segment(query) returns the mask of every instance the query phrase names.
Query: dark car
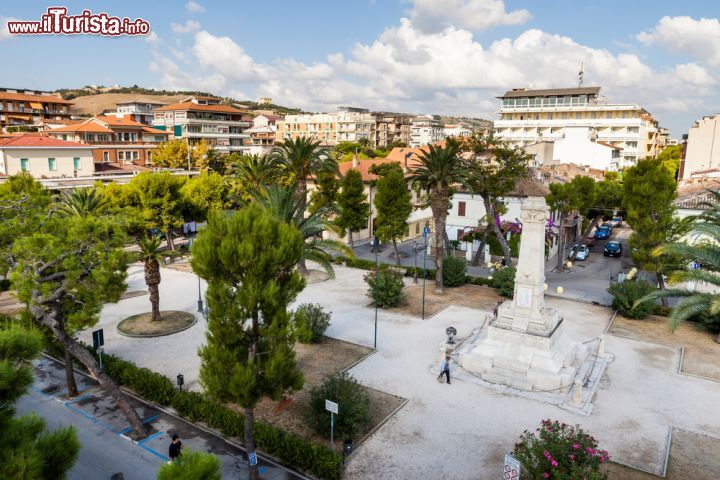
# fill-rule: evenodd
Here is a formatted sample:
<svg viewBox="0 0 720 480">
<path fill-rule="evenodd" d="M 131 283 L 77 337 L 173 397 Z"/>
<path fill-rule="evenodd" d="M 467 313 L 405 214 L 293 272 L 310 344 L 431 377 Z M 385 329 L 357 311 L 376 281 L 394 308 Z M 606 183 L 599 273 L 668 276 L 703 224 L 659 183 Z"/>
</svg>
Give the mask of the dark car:
<svg viewBox="0 0 720 480">
<path fill-rule="evenodd" d="M 603 253 L 604 256 L 621 257 L 622 255 L 622 246 L 620 242 L 614 241 L 610 241 L 605 245 Z"/>
<path fill-rule="evenodd" d="M 609 238 L 611 233 L 611 229 L 606 227 L 601 226 L 596 229 L 594 237 L 601 240 Z"/>
</svg>

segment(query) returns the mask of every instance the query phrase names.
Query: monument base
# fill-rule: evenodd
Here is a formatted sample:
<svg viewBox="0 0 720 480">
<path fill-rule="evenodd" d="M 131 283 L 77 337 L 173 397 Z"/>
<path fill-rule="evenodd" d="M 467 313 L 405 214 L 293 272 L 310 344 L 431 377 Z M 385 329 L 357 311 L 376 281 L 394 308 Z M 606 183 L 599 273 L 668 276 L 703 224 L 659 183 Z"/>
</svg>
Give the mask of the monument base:
<svg viewBox="0 0 720 480">
<path fill-rule="evenodd" d="M 560 319 L 553 330 L 548 335 L 539 335 L 514 330 L 493 322 L 459 350 L 459 363 L 463 368 L 489 382 L 508 386 L 515 389 L 527 391 L 548 391 L 566 392 L 573 384 L 579 367 L 587 356 L 587 347 L 563 337 L 563 323 Z"/>
</svg>

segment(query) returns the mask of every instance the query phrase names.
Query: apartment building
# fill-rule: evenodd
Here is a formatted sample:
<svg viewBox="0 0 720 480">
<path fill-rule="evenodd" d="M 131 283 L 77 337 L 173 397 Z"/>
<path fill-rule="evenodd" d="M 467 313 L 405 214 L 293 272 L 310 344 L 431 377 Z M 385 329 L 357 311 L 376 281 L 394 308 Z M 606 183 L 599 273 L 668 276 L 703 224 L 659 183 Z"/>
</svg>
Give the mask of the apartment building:
<svg viewBox="0 0 720 480">
<path fill-rule="evenodd" d="M 440 123 L 439 117 L 430 115 L 414 117 L 411 125 L 410 146 L 414 148 L 420 147 L 440 141 L 444 139 L 444 135 L 443 128 Z"/>
<path fill-rule="evenodd" d="M 720 177 L 720 114 L 711 116 L 705 116 L 697 121 L 689 130 L 683 158 L 681 162 L 678 177 L 679 181 L 687 180 L 691 178 L 710 177 Z"/>
<path fill-rule="evenodd" d="M 595 136 L 589 127 L 567 126 L 564 130 L 563 137 L 553 140 L 545 140 L 527 145 L 523 147 L 526 153 L 532 156 L 531 166 L 538 167 L 545 165 L 566 164 L 575 164 L 604 171 L 618 171 L 621 161 L 621 148 L 607 143 L 594 140 Z"/>
<path fill-rule="evenodd" d="M 411 135 L 412 116 L 400 114 L 376 113 L 376 132 L 375 147 L 388 147 L 394 144 L 402 143 L 407 146 L 410 146 Z"/>
<path fill-rule="evenodd" d="M 158 108 L 154 112 L 153 127 L 169 132 L 172 139 L 182 139 L 190 145 L 195 145 L 203 141 L 212 146 L 215 150 L 226 153 L 235 152 L 248 152 L 250 148 L 250 136 L 246 131 L 250 126 L 250 117 L 243 111 L 233 107 L 217 103 L 217 99 L 213 97 L 190 97 L 183 102 Z"/>
<path fill-rule="evenodd" d="M 151 99 L 138 98 L 133 100 L 124 102 L 117 103 L 116 116 L 128 117 L 140 123 L 150 126 L 152 125 L 154 118 L 154 110 L 167 105 L 166 103 Z"/>
<path fill-rule="evenodd" d="M 55 139 L 74 142 L 93 146 L 94 161 L 99 164 L 116 164 L 141 167 L 145 167 L 151 164 L 152 153 L 160 143 L 167 141 L 169 135 L 167 131 L 149 127 L 130 118 L 113 116 L 97 116 L 78 123 L 73 122 L 63 127 L 49 129 L 45 133 Z"/>
<path fill-rule="evenodd" d="M 286 139 L 302 137 L 309 137 L 321 142 L 323 146 L 334 146 L 341 142 L 358 142 L 365 139 L 375 146 L 377 122 L 375 116 L 366 110 L 349 107 L 340 107 L 345 109 L 334 113 L 286 115 L 284 119 L 277 121 L 276 141 L 281 141 Z"/>
<path fill-rule="evenodd" d="M 276 123 L 281 117 L 274 115 L 266 114 L 262 114 L 256 116 L 253 120 L 253 126 L 244 132 L 250 135 L 251 143 L 250 154 L 262 155 L 270 152 L 274 146 L 276 135 L 277 127 Z"/>
<path fill-rule="evenodd" d="M 662 135 L 658 123 L 648 111 L 636 104 L 617 104 L 609 103 L 599 95 L 600 87 L 569 88 L 534 90 L 520 88 L 511 90 L 499 97 L 501 101 L 500 119 L 495 121 L 494 127 L 497 135 L 507 140 L 515 146 L 521 147 L 538 142 L 564 138 L 566 127 L 588 127 L 592 133 L 592 140 L 605 143 L 620 148 L 620 168 L 631 166 L 639 159 L 647 157 L 655 157 L 662 148 Z"/>
<path fill-rule="evenodd" d="M 467 138 L 472 136 L 473 130 L 467 126 L 463 124 L 448 124 L 443 127 L 443 138 L 451 137 L 462 138 Z"/>
<path fill-rule="evenodd" d="M 48 92 L 28 90 L 0 88 L 0 131 L 6 132 L 21 127 L 33 126 L 40 122 L 48 120 L 62 120 L 71 118 L 70 107 L 74 104 Z"/>
<path fill-rule="evenodd" d="M 37 179 L 71 177 L 80 177 L 91 176 L 95 172 L 92 151 L 94 147 L 84 144 L 60 140 L 47 136 L 36 134 L 20 134 L 0 138 L 0 177 L 15 175 L 21 172 L 27 172 Z"/>
</svg>

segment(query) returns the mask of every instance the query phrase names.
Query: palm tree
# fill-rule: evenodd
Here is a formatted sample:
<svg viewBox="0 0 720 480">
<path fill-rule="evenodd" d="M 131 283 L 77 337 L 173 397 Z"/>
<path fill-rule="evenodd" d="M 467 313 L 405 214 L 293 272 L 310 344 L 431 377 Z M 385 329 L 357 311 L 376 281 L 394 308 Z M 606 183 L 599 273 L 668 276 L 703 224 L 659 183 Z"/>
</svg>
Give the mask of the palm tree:
<svg viewBox="0 0 720 480">
<path fill-rule="evenodd" d="M 254 201 L 277 219 L 295 226 L 301 233 L 304 239 L 303 250 L 301 260 L 298 264 L 298 270 L 303 274 L 307 274 L 304 260 L 316 261 L 330 277 L 334 279 L 334 271 L 332 265 L 332 256 L 329 250 L 335 250 L 349 256 L 354 256 L 352 250 L 341 242 L 321 238 L 323 231 L 333 228 L 332 224 L 324 219 L 331 206 L 323 206 L 306 216 L 301 208 L 296 194 L 297 188 L 294 183 L 288 186 L 283 186 L 276 184 L 268 186 L 254 194 Z"/>
<path fill-rule="evenodd" d="M 289 139 L 276 143 L 271 155 L 278 163 L 281 173 L 296 185 L 296 195 L 298 199 L 298 210 L 304 212 L 307 200 L 307 179 L 322 172 L 337 173 L 338 169 L 337 161 L 330 156 L 326 149 L 320 147 L 320 142 L 308 137 L 300 137 L 293 139 Z"/>
<path fill-rule="evenodd" d="M 687 260 L 687 265 L 692 260 L 700 265 L 700 269 L 685 268 L 676 270 L 669 275 L 670 285 L 682 283 L 693 285 L 692 287 L 687 286 L 655 291 L 639 300 L 634 305 L 659 298 L 675 297 L 683 298 L 672 308 L 669 319 L 670 328 L 673 332 L 680 322 L 699 314 L 705 313 L 714 316 L 720 314 L 720 263 L 720 192 L 711 192 L 715 201 L 701 204 L 707 210 L 701 214 L 692 218 L 688 234 L 682 240 L 666 244 L 656 249 L 652 255 L 673 255 Z M 720 344 L 720 333 L 714 340 Z M 698 289 L 697 285 L 704 285 L 703 291 Z"/>
<path fill-rule="evenodd" d="M 429 204 L 432 210 L 435 228 L 435 236 L 436 292 L 443 293 L 443 259 L 446 222 L 451 186 L 455 184 L 461 184 L 466 187 L 468 191 L 473 191 L 468 184 L 469 172 L 460 154 L 460 144 L 449 139 L 444 146 L 428 145 L 428 149 L 423 151 L 418 157 L 419 165 L 413 169 L 410 178 L 412 184 L 418 186 L 427 192 Z"/>
<path fill-rule="evenodd" d="M 139 260 L 144 263 L 145 282 L 148 287 L 152 309 L 152 321 L 159 321 L 161 318 L 159 304 L 159 283 L 161 282 L 160 265 L 160 261 L 162 256 L 160 247 L 161 241 L 159 236 L 143 237 L 139 239 L 138 244 L 140 248 L 139 256 Z"/>
<path fill-rule="evenodd" d="M 245 192 L 250 195 L 254 192 L 258 191 L 264 186 L 269 184 L 278 177 L 279 169 L 278 159 L 270 155 L 242 155 L 237 162 L 232 165 L 231 170 L 233 175 L 241 184 Z M 244 199 L 249 201 L 249 198 Z"/>
<path fill-rule="evenodd" d="M 58 200 L 55 206 L 55 211 L 63 215 L 70 216 L 77 216 L 85 218 L 92 214 L 96 214 L 104 207 L 105 199 L 98 192 L 95 188 L 81 188 L 68 191 L 64 191 L 58 196 Z"/>
</svg>

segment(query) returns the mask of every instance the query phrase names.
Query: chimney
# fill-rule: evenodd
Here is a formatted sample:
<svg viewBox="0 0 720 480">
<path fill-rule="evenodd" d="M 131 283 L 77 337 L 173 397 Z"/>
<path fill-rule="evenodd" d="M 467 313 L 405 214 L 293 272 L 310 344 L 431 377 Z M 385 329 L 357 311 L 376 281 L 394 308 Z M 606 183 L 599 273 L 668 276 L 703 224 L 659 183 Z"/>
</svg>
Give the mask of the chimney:
<svg viewBox="0 0 720 480">
<path fill-rule="evenodd" d="M 358 166 L 359 165 L 357 152 L 356 152 L 353 157 L 352 164 L 352 168 L 357 168 Z"/>
</svg>

